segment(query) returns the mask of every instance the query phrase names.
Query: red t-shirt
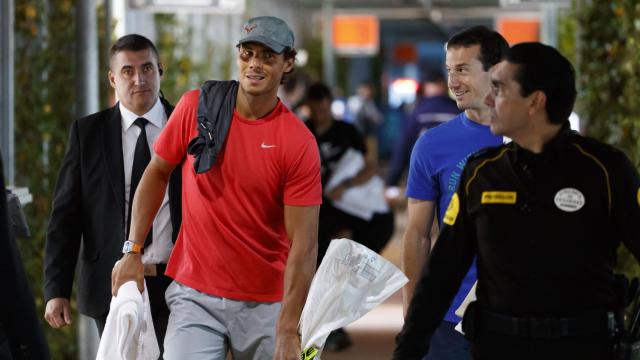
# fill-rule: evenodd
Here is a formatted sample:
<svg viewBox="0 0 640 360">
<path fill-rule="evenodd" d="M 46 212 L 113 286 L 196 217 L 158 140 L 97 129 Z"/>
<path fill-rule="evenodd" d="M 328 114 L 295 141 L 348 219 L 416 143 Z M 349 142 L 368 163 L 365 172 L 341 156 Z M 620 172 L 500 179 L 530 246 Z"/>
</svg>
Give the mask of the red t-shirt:
<svg viewBox="0 0 640 360">
<path fill-rule="evenodd" d="M 155 144 L 155 154 L 174 165 L 185 159 L 182 169 L 182 225 L 167 267 L 167 275 L 188 286 L 205 293 L 238 300 L 268 302 L 283 300 L 284 272 L 290 244 L 284 224 L 284 205 L 301 206 L 313 206 L 321 203 L 320 161 L 316 142 L 304 124 L 279 101 L 275 109 L 266 117 L 256 120 L 243 119 L 235 110 L 224 147 L 215 164 L 208 172 L 196 175 L 193 165 L 194 157 L 187 154 L 188 143 L 197 135 L 196 120 L 199 90 L 194 90 L 184 94 Z"/>
</svg>

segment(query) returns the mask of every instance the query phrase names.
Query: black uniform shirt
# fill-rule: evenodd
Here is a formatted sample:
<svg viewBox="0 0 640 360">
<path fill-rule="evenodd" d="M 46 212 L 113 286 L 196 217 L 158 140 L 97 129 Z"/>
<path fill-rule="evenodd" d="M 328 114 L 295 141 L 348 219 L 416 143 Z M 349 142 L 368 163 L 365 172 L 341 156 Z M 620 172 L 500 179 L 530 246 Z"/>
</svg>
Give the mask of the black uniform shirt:
<svg viewBox="0 0 640 360">
<path fill-rule="evenodd" d="M 640 180 L 637 171 L 622 152 L 592 139 L 582 137 L 565 126 L 555 138 L 544 146 L 543 153 L 533 154 L 512 143 L 485 151 L 471 158 L 463 173 L 460 185 L 450 204 L 444 219 L 446 223 L 415 291 L 403 330 L 399 336 L 394 359 L 419 359 L 427 350 L 429 338 L 443 317 L 473 259 L 477 255 L 478 279 L 477 296 L 484 309 L 511 316 L 552 317 L 573 316 L 593 311 L 610 311 L 615 305 L 613 266 L 616 260 L 616 249 L 621 241 L 640 260 Z"/>
</svg>

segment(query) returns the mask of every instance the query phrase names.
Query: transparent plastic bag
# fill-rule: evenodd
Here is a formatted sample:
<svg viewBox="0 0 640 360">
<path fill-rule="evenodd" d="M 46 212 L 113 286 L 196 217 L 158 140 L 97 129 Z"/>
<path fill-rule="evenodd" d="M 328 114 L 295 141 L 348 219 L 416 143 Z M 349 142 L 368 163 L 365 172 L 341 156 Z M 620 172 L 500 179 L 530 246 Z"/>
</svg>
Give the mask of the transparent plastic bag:
<svg viewBox="0 0 640 360">
<path fill-rule="evenodd" d="M 326 340 L 331 331 L 348 325 L 361 317 L 385 300 L 408 282 L 406 276 L 395 266 L 388 261 L 365 246 L 348 239 L 336 239 L 331 242 L 326 254 L 313 279 L 307 299 L 301 316 L 300 325 L 303 360 L 319 360 Z"/>
</svg>

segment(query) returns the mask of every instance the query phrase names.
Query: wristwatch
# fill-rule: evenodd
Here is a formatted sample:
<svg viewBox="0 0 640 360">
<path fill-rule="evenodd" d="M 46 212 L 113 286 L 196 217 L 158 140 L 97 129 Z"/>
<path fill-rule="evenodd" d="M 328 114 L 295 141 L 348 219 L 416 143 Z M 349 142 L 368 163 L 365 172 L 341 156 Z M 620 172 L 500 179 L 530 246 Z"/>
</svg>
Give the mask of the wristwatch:
<svg viewBox="0 0 640 360">
<path fill-rule="evenodd" d="M 128 240 L 124 242 L 123 248 L 122 250 L 123 254 L 132 253 L 138 254 L 141 253 L 142 247 L 142 246 L 130 240 Z"/>
</svg>

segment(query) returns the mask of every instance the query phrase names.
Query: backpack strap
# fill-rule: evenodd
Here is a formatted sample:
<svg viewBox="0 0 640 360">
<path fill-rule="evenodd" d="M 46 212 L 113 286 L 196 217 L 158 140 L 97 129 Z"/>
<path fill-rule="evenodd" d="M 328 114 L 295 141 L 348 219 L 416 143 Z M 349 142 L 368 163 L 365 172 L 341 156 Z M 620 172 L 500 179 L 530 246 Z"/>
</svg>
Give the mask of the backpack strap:
<svg viewBox="0 0 640 360">
<path fill-rule="evenodd" d="M 224 143 L 232 120 L 238 88 L 238 81 L 215 81 L 207 81 L 202 85 L 199 98 L 197 116 L 197 125 L 198 135 L 189 142 L 187 152 L 195 157 L 194 168 L 197 174 L 207 172 L 215 163 Z"/>
</svg>

